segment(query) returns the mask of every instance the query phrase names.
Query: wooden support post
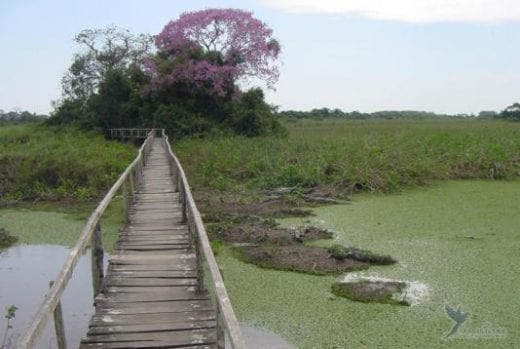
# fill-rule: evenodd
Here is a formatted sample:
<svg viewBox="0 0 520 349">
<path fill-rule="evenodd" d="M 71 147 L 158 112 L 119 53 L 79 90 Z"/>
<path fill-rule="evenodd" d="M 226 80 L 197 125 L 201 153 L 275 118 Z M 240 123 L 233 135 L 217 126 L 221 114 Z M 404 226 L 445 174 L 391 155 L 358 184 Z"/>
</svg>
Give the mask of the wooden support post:
<svg viewBox="0 0 520 349">
<path fill-rule="evenodd" d="M 60 300 L 56 306 L 54 310 L 54 323 L 57 345 L 57 349 L 66 349 L 67 345 L 66 344 L 66 340 L 62 308 Z M 50 281 L 49 288 L 52 288 L 54 281 Z"/>
<path fill-rule="evenodd" d="M 204 284 L 204 260 L 200 245 L 200 240 L 197 235 L 197 231 L 192 231 L 193 239 L 193 244 L 195 249 L 197 264 L 197 292 L 202 293 L 206 291 L 206 288 Z"/>
<path fill-rule="evenodd" d="M 129 221 L 129 213 L 130 201 L 130 197 L 128 187 L 128 177 L 122 185 L 123 189 L 124 211 L 125 217 L 125 223 L 128 223 Z"/>
<path fill-rule="evenodd" d="M 183 223 L 187 222 L 187 209 L 186 194 L 185 189 L 182 182 L 180 178 L 179 178 L 178 182 L 179 198 L 181 204 L 182 212 L 182 221 Z"/>
<path fill-rule="evenodd" d="M 133 201 L 133 198 L 135 190 L 135 171 L 133 168 L 132 171 L 129 173 L 128 178 L 130 193 L 130 195 L 132 198 Z"/>
<path fill-rule="evenodd" d="M 225 341 L 226 343 L 225 336 L 225 330 L 222 315 L 220 308 L 221 307 L 217 305 L 216 314 L 216 322 L 217 342 L 217 349 L 225 349 Z"/>
<path fill-rule="evenodd" d="M 96 225 L 92 236 L 91 249 L 91 258 L 92 274 L 93 296 L 95 301 L 96 296 L 103 291 L 104 283 L 104 270 L 103 266 L 104 254 L 102 243 L 102 235 L 99 220 Z"/>
</svg>

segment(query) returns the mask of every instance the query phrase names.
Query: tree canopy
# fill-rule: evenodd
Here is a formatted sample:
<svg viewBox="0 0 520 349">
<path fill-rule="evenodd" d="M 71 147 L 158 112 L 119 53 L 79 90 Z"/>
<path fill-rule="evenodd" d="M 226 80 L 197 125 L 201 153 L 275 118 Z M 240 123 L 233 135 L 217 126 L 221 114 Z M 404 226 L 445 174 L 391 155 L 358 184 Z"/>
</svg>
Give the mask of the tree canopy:
<svg viewBox="0 0 520 349">
<path fill-rule="evenodd" d="M 235 133 L 251 136 L 263 135 L 280 129 L 272 107 L 265 102 L 263 92 L 259 87 L 243 92 L 238 84 L 253 77 L 265 81 L 268 87 L 273 87 L 279 76 L 276 61 L 280 52 L 280 45 L 266 24 L 253 17 L 252 13 L 233 9 L 210 9 L 201 11 L 184 13 L 177 20 L 169 22 L 155 38 L 156 51 L 152 52 L 150 35 L 133 35 L 129 31 L 112 26 L 105 29 L 91 29 L 80 32 L 74 39 L 84 49 L 73 57 L 73 62 L 62 80 L 63 98 L 56 106 L 51 118 L 50 123 L 76 123 L 86 128 L 137 127 L 165 127 L 175 137 L 202 135 L 214 132 Z"/>
<path fill-rule="evenodd" d="M 200 87 L 204 86 L 212 92 L 222 96 L 229 92 L 228 86 L 235 83 L 240 79 L 254 77 L 264 80 L 269 87 L 273 87 L 279 77 L 279 73 L 276 61 L 280 52 L 280 46 L 277 40 L 272 37 L 272 30 L 264 23 L 253 17 L 251 12 L 233 9 L 208 9 L 201 11 L 184 13 L 175 21 L 169 22 L 155 40 L 156 45 L 162 58 L 169 63 L 176 62 L 166 68 L 157 64 L 150 64 L 149 70 L 153 77 L 151 82 L 155 88 L 177 82 L 187 82 L 192 83 Z"/>
<path fill-rule="evenodd" d="M 520 121 L 520 103 L 516 102 L 509 106 L 504 109 L 499 115 L 499 117 L 503 118 L 503 119 L 515 121 Z"/>
</svg>

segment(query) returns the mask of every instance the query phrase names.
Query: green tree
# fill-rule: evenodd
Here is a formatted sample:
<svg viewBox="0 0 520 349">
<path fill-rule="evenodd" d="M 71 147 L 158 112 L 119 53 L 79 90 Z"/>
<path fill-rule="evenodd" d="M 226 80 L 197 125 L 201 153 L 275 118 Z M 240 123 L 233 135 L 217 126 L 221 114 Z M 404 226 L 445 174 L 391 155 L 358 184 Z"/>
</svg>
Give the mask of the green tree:
<svg viewBox="0 0 520 349">
<path fill-rule="evenodd" d="M 520 121 L 520 103 L 514 103 L 502 111 L 499 115 L 502 118 L 508 120 L 516 121 Z"/>
</svg>

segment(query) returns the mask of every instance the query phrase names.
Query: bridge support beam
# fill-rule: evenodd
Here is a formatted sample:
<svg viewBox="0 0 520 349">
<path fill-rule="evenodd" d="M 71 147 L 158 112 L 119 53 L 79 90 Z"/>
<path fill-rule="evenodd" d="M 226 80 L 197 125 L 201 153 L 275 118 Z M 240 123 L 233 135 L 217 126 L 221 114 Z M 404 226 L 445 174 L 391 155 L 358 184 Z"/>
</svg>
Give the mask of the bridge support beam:
<svg viewBox="0 0 520 349">
<path fill-rule="evenodd" d="M 102 242 L 102 237 L 101 228 L 98 220 L 92 236 L 91 249 L 91 255 L 92 277 L 93 296 L 95 301 L 96 296 L 103 291 L 104 279 L 104 271 L 103 266 L 104 258 L 104 254 Z"/>
<path fill-rule="evenodd" d="M 54 311 L 54 323 L 57 345 L 57 349 L 67 349 L 66 343 L 65 330 L 61 302 L 58 302 Z M 50 289 L 54 285 L 54 281 L 50 281 L 49 287 Z"/>
</svg>

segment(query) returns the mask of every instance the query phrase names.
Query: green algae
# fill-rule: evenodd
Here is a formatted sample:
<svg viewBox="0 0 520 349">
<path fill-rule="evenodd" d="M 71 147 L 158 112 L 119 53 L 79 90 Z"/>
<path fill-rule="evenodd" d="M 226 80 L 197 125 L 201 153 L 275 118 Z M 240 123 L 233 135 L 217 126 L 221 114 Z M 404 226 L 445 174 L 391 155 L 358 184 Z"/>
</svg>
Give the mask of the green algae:
<svg viewBox="0 0 520 349">
<path fill-rule="evenodd" d="M 89 216 L 95 207 L 94 203 L 63 204 L 51 202 L 45 202 L 13 208 L 0 209 L 0 226 L 18 238 L 18 243 L 25 244 L 45 244 L 71 246 L 75 244 Z M 101 220 L 101 224 L 103 235 L 103 243 L 106 251 L 111 252 L 119 230 L 124 221 L 123 204 L 121 198 L 116 197 L 108 207 Z"/>
<path fill-rule="evenodd" d="M 515 294 L 520 285 L 518 252 L 520 248 L 520 200 L 520 182 L 468 181 L 449 181 L 427 188 L 420 188 L 393 195 L 365 195 L 355 196 L 352 204 L 321 207 L 314 210 L 313 223 L 337 232 L 334 243 L 369 249 L 377 253 L 393 255 L 400 263 L 392 266 L 374 266 L 368 271 L 382 277 L 400 280 L 419 281 L 428 285 L 430 292 L 428 299 L 413 307 L 395 307 L 383 304 L 366 304 L 335 297 L 330 291 L 331 284 L 339 280 L 329 276 L 316 276 L 258 268 L 235 259 L 226 247 L 217 258 L 226 275 L 226 285 L 239 320 L 273 330 L 300 348 L 371 348 L 375 347 L 452 348 L 509 348 L 520 347 L 520 324 L 517 316 L 520 312 L 520 301 Z M 445 313 L 445 305 L 458 306 L 472 315 L 455 335 L 445 338 L 454 323 Z M 302 224 L 299 219 L 286 219 L 281 222 L 289 226 Z"/>
</svg>

